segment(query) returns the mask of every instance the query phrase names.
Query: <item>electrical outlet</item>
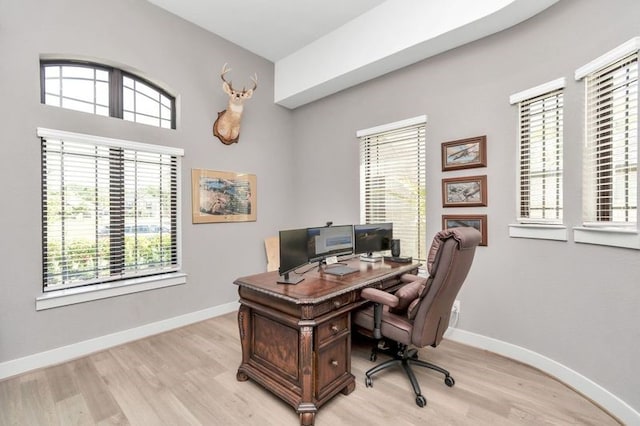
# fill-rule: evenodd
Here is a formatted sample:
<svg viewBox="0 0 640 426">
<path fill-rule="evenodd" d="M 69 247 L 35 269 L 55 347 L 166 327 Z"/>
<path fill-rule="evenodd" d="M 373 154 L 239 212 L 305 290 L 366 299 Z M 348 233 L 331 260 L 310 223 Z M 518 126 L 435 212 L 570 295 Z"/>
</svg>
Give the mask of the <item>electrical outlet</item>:
<svg viewBox="0 0 640 426">
<path fill-rule="evenodd" d="M 460 312 L 460 300 L 455 300 L 452 309 L 452 311 L 458 314 L 459 316 Z"/>
</svg>

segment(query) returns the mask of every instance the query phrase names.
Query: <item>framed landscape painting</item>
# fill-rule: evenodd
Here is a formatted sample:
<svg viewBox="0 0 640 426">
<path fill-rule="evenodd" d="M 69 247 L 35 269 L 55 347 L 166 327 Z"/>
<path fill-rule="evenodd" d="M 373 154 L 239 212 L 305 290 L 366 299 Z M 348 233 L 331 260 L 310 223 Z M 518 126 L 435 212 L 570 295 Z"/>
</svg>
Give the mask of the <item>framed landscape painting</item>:
<svg viewBox="0 0 640 426">
<path fill-rule="evenodd" d="M 442 228 L 446 229 L 458 227 L 472 227 L 480 231 L 482 237 L 479 246 L 487 246 L 487 215 L 475 215 L 472 214 L 468 215 L 442 215 Z"/>
<path fill-rule="evenodd" d="M 257 221 L 257 180 L 255 175 L 249 174 L 198 169 L 192 169 L 192 223 L 201 223 Z"/>
<path fill-rule="evenodd" d="M 442 143 L 441 147 L 442 153 L 442 171 L 454 170 L 481 167 L 485 167 L 487 163 L 486 158 L 486 135 L 476 137 Z"/>
</svg>

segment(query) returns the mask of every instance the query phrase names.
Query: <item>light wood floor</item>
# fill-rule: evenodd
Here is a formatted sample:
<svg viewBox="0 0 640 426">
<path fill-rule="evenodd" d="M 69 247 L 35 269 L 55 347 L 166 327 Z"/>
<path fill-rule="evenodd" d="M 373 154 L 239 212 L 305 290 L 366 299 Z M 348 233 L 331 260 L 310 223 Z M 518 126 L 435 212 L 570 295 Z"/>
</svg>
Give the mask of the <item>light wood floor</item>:
<svg viewBox="0 0 640 426">
<path fill-rule="evenodd" d="M 0 425 L 192 425 L 300 425 L 294 410 L 252 381 L 237 382 L 235 376 L 241 358 L 236 316 L 232 313 L 182 328 L 106 350 L 74 361 L 24 374 L 0 382 Z M 355 425 L 549 425 L 615 425 L 620 424 L 600 408 L 558 381 L 534 369 L 494 354 L 446 340 L 439 347 L 420 350 L 420 357 L 449 369 L 456 381 L 454 388 L 448 388 L 439 374 L 421 369 L 415 370 L 428 404 L 423 409 L 417 406 L 408 380 L 400 370 L 387 370 L 376 375 L 372 389 L 364 387 L 364 372 L 374 364 L 369 361 L 369 346 L 355 338 L 352 353 L 352 372 L 357 378 L 356 390 L 347 396 L 340 394 L 322 407 L 316 417 L 316 426 Z"/>
</svg>

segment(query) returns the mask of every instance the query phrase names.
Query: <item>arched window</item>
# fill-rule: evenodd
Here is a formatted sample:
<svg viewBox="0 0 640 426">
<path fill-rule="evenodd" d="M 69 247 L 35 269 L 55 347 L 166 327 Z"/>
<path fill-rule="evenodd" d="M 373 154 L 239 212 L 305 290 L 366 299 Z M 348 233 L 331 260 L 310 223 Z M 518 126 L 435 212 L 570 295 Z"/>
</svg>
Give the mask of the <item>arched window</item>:
<svg viewBox="0 0 640 426">
<path fill-rule="evenodd" d="M 41 60 L 41 102 L 44 104 L 106 116 L 114 117 L 158 127 L 175 129 L 175 98 L 153 83 L 120 69 L 100 64 L 67 60 Z"/>
</svg>

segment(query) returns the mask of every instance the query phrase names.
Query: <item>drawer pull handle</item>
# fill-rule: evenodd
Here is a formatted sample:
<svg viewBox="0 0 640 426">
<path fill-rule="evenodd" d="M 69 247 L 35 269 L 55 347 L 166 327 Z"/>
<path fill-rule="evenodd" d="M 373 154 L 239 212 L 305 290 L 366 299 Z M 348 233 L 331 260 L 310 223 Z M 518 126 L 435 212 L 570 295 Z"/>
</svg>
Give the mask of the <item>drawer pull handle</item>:
<svg viewBox="0 0 640 426">
<path fill-rule="evenodd" d="M 331 363 L 332 366 L 337 367 L 338 365 L 338 361 L 334 360 L 332 360 Z"/>
<path fill-rule="evenodd" d="M 334 308 L 338 308 L 342 305 L 341 304 L 339 301 L 335 301 L 333 302 Z"/>
<path fill-rule="evenodd" d="M 330 329 L 333 333 L 337 333 L 339 330 L 338 326 L 334 324 L 334 325 L 331 326 Z"/>
</svg>

